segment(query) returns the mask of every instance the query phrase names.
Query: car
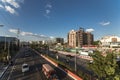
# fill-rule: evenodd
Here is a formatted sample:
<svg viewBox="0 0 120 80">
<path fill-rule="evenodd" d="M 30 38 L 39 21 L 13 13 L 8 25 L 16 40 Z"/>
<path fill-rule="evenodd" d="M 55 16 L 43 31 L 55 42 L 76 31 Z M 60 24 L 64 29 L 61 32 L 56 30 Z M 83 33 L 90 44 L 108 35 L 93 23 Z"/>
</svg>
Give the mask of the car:
<svg viewBox="0 0 120 80">
<path fill-rule="evenodd" d="M 22 65 L 22 70 L 23 74 L 24 72 L 28 72 L 29 70 L 29 65 L 25 63 Z"/>
<path fill-rule="evenodd" d="M 92 65 L 93 61 L 94 60 L 90 60 L 89 64 L 90 62 Z"/>
</svg>

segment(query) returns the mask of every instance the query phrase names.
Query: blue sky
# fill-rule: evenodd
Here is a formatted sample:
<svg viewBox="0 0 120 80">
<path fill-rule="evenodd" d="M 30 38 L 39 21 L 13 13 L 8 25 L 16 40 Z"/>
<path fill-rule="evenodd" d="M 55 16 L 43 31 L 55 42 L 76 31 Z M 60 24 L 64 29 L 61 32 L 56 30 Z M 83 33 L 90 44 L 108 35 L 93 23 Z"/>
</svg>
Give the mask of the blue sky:
<svg viewBox="0 0 120 80">
<path fill-rule="evenodd" d="M 95 40 L 99 39 L 103 36 L 108 35 L 115 35 L 120 36 L 120 30 L 119 32 L 120 26 L 119 28 L 120 22 L 120 0 L 0 0 L 0 24 L 4 24 L 4 28 L 0 28 L 0 35 L 3 35 L 16 36 L 15 31 L 16 30 L 12 30 L 12 29 L 16 29 L 19 28 L 21 33 L 20 38 L 26 40 L 34 40 L 39 39 L 34 36 L 40 37 L 39 38 L 40 40 L 41 36 L 43 40 L 44 39 L 43 36 L 46 37 L 46 36 L 49 37 L 53 36 L 54 37 L 60 37 L 67 38 L 67 34 L 71 29 L 78 30 L 80 26 L 86 29 L 89 31 L 93 31 L 94 36 Z M 11 33 L 10 31 L 9 33 L 10 30 L 11 29 Z"/>
</svg>

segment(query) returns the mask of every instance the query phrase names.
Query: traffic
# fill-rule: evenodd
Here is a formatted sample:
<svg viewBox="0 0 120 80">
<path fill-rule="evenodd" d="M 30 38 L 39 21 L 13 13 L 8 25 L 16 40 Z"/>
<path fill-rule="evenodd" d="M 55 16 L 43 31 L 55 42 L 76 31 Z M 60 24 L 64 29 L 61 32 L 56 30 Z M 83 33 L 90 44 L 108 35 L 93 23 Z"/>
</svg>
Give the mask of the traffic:
<svg viewBox="0 0 120 80">
<path fill-rule="evenodd" d="M 60 70 L 49 62 L 47 61 L 43 58 L 34 52 L 32 49 L 28 48 L 22 48 L 18 54 L 17 58 L 15 60 L 10 67 L 9 67 L 4 75 L 1 80 L 74 80 L 62 71 Z"/>
</svg>

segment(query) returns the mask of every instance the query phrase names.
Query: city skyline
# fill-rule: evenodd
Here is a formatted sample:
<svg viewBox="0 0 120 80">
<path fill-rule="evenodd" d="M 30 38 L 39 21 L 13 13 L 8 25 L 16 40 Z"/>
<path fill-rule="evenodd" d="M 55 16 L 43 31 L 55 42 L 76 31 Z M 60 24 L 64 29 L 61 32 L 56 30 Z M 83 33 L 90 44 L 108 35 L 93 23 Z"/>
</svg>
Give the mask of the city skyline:
<svg viewBox="0 0 120 80">
<path fill-rule="evenodd" d="M 41 38 L 41 39 L 53 37 L 62 37 L 67 39 L 67 35 L 70 30 L 75 29 L 73 30 L 77 30 L 81 27 L 85 29 L 87 30 L 85 31 L 92 31 L 93 35 L 94 33 L 95 40 L 97 40 L 106 35 L 115 35 L 120 36 L 119 28 L 120 22 L 119 24 L 120 16 L 120 10 L 119 12 L 120 4 L 119 6 L 120 1 L 118 0 L 112 1 L 114 0 L 102 0 L 98 1 L 94 0 L 88 1 L 90 0 L 62 0 L 58 1 L 54 0 L 30 0 L 32 1 L 24 0 L 0 0 L 0 24 L 2 24 L 4 25 L 3 29 L 1 26 L 0 31 L 0 36 L 3 35 L 16 36 L 16 31 L 19 27 L 20 31 L 20 38 L 24 40 L 37 40 L 37 37 Z"/>
</svg>

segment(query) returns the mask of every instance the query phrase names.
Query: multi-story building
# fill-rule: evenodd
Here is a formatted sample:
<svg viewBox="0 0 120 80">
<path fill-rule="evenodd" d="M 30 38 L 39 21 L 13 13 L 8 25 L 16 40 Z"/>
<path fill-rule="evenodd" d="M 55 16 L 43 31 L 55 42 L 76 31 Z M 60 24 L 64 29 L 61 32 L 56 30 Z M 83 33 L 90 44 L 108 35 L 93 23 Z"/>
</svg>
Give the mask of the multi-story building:
<svg viewBox="0 0 120 80">
<path fill-rule="evenodd" d="M 64 39 L 62 38 L 55 38 L 55 42 L 58 43 L 62 44 L 63 46 L 64 42 Z"/>
<path fill-rule="evenodd" d="M 111 47 L 112 48 L 116 47 L 114 48 L 118 48 L 119 47 L 120 49 L 120 37 L 116 36 L 105 36 L 101 38 L 100 41 L 100 45 L 103 47 L 109 47 L 110 48 Z"/>
<path fill-rule="evenodd" d="M 77 31 L 75 31 L 73 30 L 68 33 L 68 46 L 75 48 L 76 47 L 82 47 L 84 45 L 92 45 L 93 41 L 93 34 L 89 32 L 85 32 L 83 28 L 81 28 Z"/>
<path fill-rule="evenodd" d="M 77 39 L 76 41 L 76 31 L 72 30 L 68 33 L 68 43 L 69 47 L 76 47 L 77 46 L 76 43 Z"/>
<path fill-rule="evenodd" d="M 76 46 L 79 47 L 80 47 L 85 43 L 84 38 L 86 38 L 84 33 L 85 33 L 83 28 L 80 28 L 76 33 L 76 43 L 77 41 Z"/>
<path fill-rule="evenodd" d="M 85 35 L 85 39 L 83 40 L 87 42 L 85 43 L 83 44 L 85 45 L 92 45 L 93 43 L 93 34 L 89 33 L 91 32 L 86 32 Z"/>
<path fill-rule="evenodd" d="M 19 39 L 18 39 L 15 37 L 8 37 L 0 36 L 0 48 L 7 47 L 9 47 L 6 45 L 10 44 L 8 45 L 14 45 L 19 46 L 20 42 L 19 44 Z"/>
<path fill-rule="evenodd" d="M 0 42 L 6 43 L 5 42 L 7 43 L 11 42 L 15 44 L 19 44 L 19 39 L 18 39 L 15 37 L 8 37 L 0 36 Z"/>
</svg>

